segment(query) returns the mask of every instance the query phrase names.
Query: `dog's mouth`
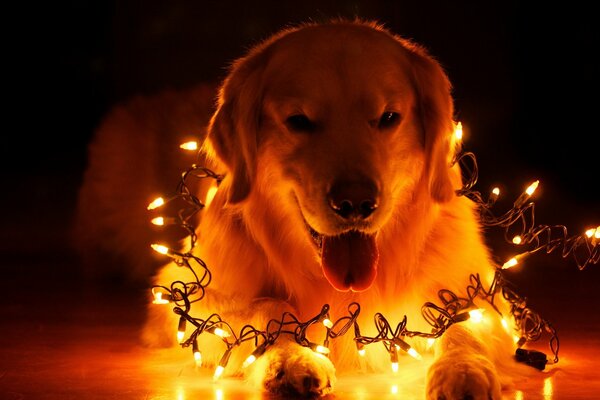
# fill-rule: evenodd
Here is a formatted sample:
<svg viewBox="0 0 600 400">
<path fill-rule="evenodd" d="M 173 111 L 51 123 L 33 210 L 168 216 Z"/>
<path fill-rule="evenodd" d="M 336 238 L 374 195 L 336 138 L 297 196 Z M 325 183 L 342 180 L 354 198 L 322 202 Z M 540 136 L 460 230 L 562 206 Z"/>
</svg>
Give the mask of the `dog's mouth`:
<svg viewBox="0 0 600 400">
<path fill-rule="evenodd" d="M 335 236 L 328 236 L 320 234 L 306 223 L 308 230 L 320 252 L 322 269 L 325 277 L 336 290 L 361 292 L 367 290 L 373 283 L 376 277 L 379 258 L 379 253 L 376 240 L 376 234 L 368 234 L 354 229 Z"/>
</svg>

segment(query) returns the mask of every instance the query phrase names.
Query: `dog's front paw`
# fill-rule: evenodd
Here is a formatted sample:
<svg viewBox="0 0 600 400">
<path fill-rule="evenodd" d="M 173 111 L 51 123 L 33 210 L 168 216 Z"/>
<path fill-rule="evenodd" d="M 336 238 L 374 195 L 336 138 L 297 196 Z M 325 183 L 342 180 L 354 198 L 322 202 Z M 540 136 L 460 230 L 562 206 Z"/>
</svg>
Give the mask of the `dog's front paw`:
<svg viewBox="0 0 600 400">
<path fill-rule="evenodd" d="M 300 396 L 309 397 L 322 396 L 332 392 L 335 381 L 335 369 L 332 363 L 328 358 L 305 347 L 293 343 L 289 343 L 282 346 L 278 346 L 270 349 L 260 358 L 261 362 L 255 366 L 252 379 L 266 390 L 270 392 L 287 396 Z"/>
<path fill-rule="evenodd" d="M 470 354 L 462 354 L 458 351 L 452 351 L 446 353 L 431 366 L 428 372 L 426 393 L 428 400 L 501 400 L 501 390 L 496 370 L 490 361 L 482 355 Z"/>
</svg>

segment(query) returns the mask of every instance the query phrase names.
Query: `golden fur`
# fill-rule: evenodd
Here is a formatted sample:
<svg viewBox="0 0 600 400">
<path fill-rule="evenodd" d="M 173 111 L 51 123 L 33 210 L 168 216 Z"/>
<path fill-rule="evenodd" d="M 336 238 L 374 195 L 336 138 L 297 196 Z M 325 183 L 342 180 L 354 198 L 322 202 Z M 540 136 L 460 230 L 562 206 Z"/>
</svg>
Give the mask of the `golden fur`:
<svg viewBox="0 0 600 400">
<path fill-rule="evenodd" d="M 259 45 L 234 64 L 219 93 L 217 109 L 212 118 L 205 149 L 212 167 L 227 174 L 212 204 L 203 212 L 196 253 L 211 268 L 213 279 L 204 301 L 194 304 L 193 315 L 205 317 L 216 311 L 237 329 L 250 322 L 257 327 L 291 309 L 301 320 L 315 316 L 325 302 L 331 305 L 333 320 L 346 314 L 346 306 L 354 300 L 362 304 L 360 323 L 363 335 L 374 334 L 372 316 L 381 311 L 394 326 L 406 315 L 410 330 L 430 330 L 421 316 L 421 306 L 428 301 L 436 302 L 439 289 L 445 288 L 464 295 L 470 274 L 479 273 L 486 284 L 493 278 L 494 266 L 483 240 L 472 201 L 453 194 L 462 185 L 458 166 L 450 167 L 453 151 L 453 107 L 450 84 L 442 68 L 425 50 L 371 23 L 340 21 L 285 30 Z M 476 325 L 466 323 L 453 325 L 437 343 L 435 356 L 427 378 L 426 397 L 433 399 L 501 399 L 500 384 L 508 381 L 514 344 L 491 310 L 489 323 Z M 314 355 L 311 351 L 285 339 L 275 343 L 246 374 L 249 378 L 271 391 L 293 390 L 302 394 L 324 394 L 333 390 L 336 372 L 351 371 L 360 364 L 350 333 L 332 343 L 331 361 Z M 306 225 L 331 238 L 351 230 L 375 236 L 378 252 L 377 274 L 367 291 L 336 291 L 324 276 L 319 254 Z M 377 208 L 369 217 L 344 220 L 332 210 L 327 198 L 333 182 L 340 179 L 353 182 L 354 176 L 367 177 L 377 185 Z M 152 345 L 175 345 L 176 316 L 167 308 L 151 306 L 143 336 Z M 380 344 L 367 347 L 368 369 L 389 371 L 389 357 Z M 183 269 L 171 264 L 162 267 L 153 280 L 159 285 L 190 278 Z M 215 342 L 201 342 L 205 364 L 216 364 L 224 349 Z M 240 364 L 251 349 L 235 351 L 225 373 L 240 374 Z M 312 124 L 307 129 L 290 124 L 290 115 L 306 115 Z M 389 126 L 378 123 L 383 112 L 396 111 L 401 118 Z M 410 344 L 426 354 L 425 340 L 414 338 Z"/>
</svg>

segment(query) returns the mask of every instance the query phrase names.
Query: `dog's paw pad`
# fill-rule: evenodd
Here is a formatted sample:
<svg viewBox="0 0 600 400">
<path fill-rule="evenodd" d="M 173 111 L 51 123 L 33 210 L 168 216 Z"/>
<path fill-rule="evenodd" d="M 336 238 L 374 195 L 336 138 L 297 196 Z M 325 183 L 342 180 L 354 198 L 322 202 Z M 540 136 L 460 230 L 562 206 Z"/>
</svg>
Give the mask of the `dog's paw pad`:
<svg viewBox="0 0 600 400">
<path fill-rule="evenodd" d="M 263 379 L 263 386 L 265 390 L 273 393 L 298 395 L 310 397 L 326 395 L 332 391 L 335 380 L 335 370 L 331 361 L 327 358 L 317 354 L 307 348 L 299 346 L 294 346 L 285 350 L 292 350 L 291 352 L 287 351 L 277 351 L 270 355 L 270 361 Z"/>
<path fill-rule="evenodd" d="M 483 356 L 471 355 L 464 356 L 455 353 L 445 355 L 431 366 L 428 373 L 427 387 L 426 391 L 428 400 L 501 400 L 501 389 L 495 369 L 489 360 Z"/>
</svg>

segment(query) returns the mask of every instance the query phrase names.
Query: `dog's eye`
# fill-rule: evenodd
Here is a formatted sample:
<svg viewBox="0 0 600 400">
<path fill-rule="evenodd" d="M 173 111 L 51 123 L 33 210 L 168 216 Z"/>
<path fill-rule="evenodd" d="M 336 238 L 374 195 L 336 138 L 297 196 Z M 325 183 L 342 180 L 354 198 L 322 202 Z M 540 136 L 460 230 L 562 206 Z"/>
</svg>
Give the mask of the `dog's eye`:
<svg viewBox="0 0 600 400">
<path fill-rule="evenodd" d="M 300 114 L 290 116 L 286 120 L 286 124 L 290 130 L 300 132 L 312 132 L 315 128 L 315 124 L 311 121 L 309 119 L 306 115 Z"/>
<path fill-rule="evenodd" d="M 400 120 L 400 114 L 395 112 L 384 112 L 381 117 L 379 121 L 379 128 L 382 129 L 388 128 L 393 126 L 397 124 Z"/>
</svg>

